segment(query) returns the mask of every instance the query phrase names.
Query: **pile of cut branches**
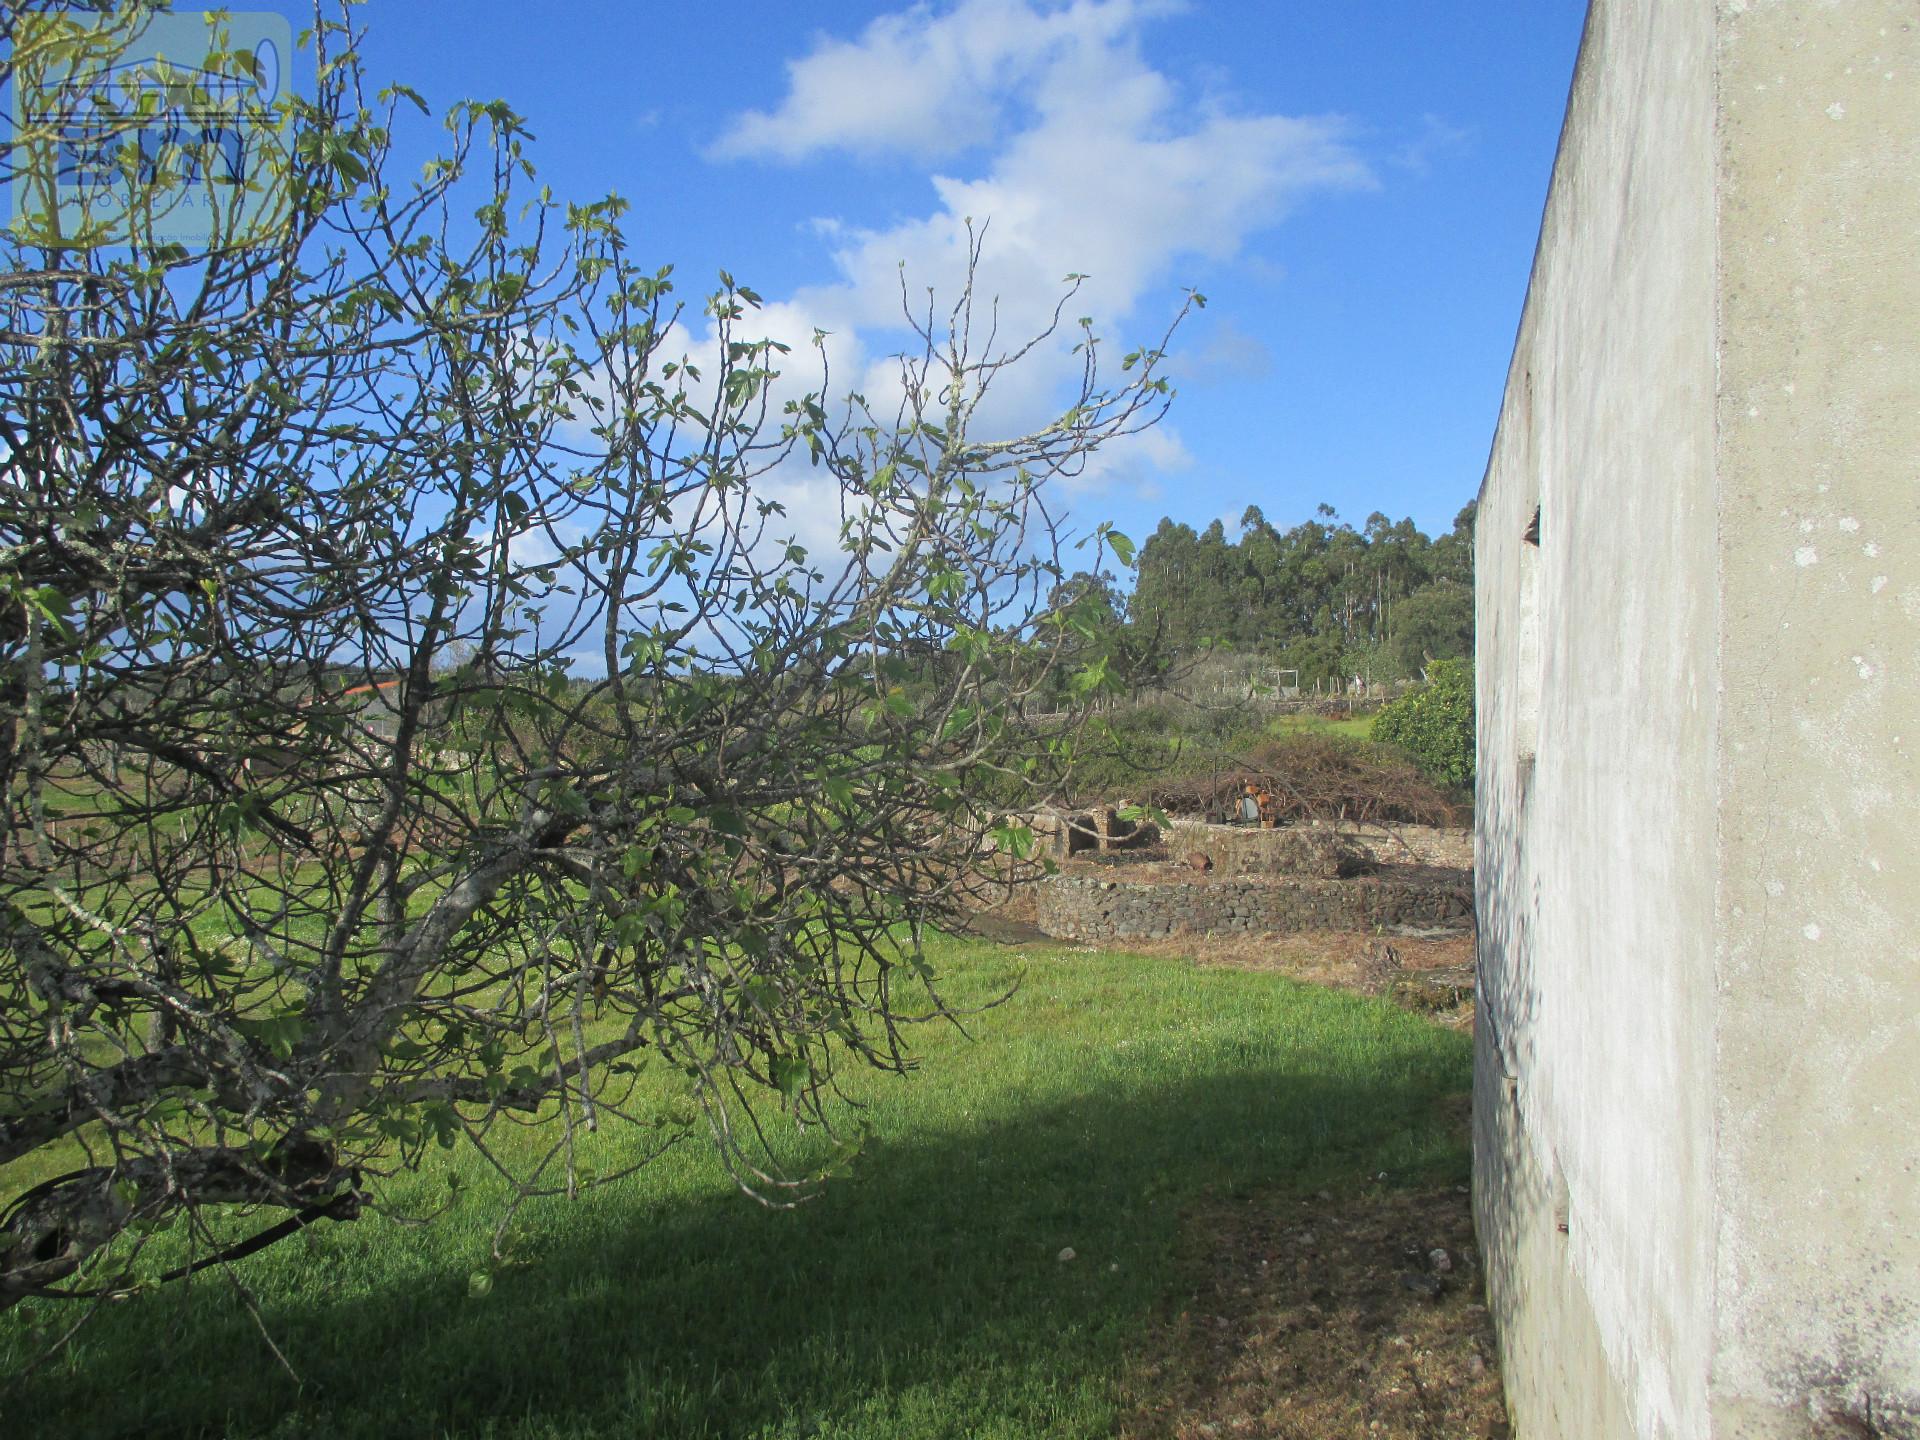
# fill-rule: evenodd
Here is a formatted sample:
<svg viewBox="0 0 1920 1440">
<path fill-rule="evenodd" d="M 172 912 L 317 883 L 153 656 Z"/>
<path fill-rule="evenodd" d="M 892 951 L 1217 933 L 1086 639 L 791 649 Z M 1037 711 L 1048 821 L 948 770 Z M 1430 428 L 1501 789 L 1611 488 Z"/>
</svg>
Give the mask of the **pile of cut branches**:
<svg viewBox="0 0 1920 1440">
<path fill-rule="evenodd" d="M 1465 809 L 1397 752 L 1382 746 L 1338 736 L 1306 734 L 1262 742 L 1230 760 L 1212 775 L 1145 782 L 1140 800 L 1174 815 L 1229 819 L 1249 785 L 1273 797 L 1268 809 L 1283 822 L 1326 821 L 1397 824 L 1452 825 L 1467 823 Z"/>
</svg>

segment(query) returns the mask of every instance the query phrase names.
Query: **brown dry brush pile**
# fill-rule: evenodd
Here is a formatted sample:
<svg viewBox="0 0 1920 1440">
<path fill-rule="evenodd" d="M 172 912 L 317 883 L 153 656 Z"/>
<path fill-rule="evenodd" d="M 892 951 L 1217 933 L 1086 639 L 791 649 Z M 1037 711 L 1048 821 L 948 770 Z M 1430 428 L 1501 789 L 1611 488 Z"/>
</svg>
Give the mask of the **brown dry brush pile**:
<svg viewBox="0 0 1920 1440">
<path fill-rule="evenodd" d="M 1274 796 L 1281 821 L 1343 820 L 1357 823 L 1450 826 L 1466 823 L 1468 809 L 1418 771 L 1412 763 L 1386 747 L 1336 736 L 1306 734 L 1260 742 L 1208 776 L 1143 780 L 1139 787 L 1139 800 L 1174 815 L 1227 816 L 1250 784 Z"/>
</svg>

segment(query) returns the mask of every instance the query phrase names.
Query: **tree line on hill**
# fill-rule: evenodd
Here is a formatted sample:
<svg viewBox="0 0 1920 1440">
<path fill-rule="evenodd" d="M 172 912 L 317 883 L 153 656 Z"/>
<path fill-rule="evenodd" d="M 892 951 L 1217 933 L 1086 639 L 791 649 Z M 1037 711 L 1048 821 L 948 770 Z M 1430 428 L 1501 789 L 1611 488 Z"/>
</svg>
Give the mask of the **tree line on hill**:
<svg viewBox="0 0 1920 1440">
<path fill-rule="evenodd" d="M 1261 654 L 1280 668 L 1296 669 L 1303 684 L 1362 676 L 1377 681 L 1420 678 L 1432 661 L 1473 655 L 1472 503 L 1458 513 L 1450 532 L 1429 538 L 1410 518 L 1394 522 L 1377 511 L 1358 529 L 1322 503 L 1314 517 L 1283 531 L 1250 505 L 1241 518 L 1236 541 L 1217 520 L 1201 531 L 1166 517 L 1139 550 L 1136 585 L 1131 597 L 1121 597 L 1104 577 L 1075 577 L 1084 598 L 1127 635 L 1130 649 L 1184 657 L 1222 647 Z"/>
</svg>

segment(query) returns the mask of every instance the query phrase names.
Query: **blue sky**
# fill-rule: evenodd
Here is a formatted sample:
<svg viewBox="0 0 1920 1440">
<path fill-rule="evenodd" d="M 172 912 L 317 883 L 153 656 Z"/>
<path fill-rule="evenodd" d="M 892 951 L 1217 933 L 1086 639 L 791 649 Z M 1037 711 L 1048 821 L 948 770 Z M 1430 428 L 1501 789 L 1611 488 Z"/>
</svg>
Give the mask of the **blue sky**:
<svg viewBox="0 0 1920 1440">
<path fill-rule="evenodd" d="M 723 265 L 770 300 L 770 327 L 795 339 L 824 324 L 841 374 L 862 374 L 889 353 L 897 260 L 944 295 L 954 283 L 958 217 L 991 218 L 987 274 L 1014 317 L 1033 313 L 1068 270 L 1092 274 L 1086 305 L 1117 349 L 1153 339 L 1189 284 L 1211 303 L 1178 337 L 1173 375 L 1181 393 L 1163 429 L 1111 456 L 1067 498 L 1080 526 L 1108 518 L 1141 539 L 1165 513 L 1200 527 L 1256 504 L 1282 526 L 1329 502 L 1357 524 L 1375 509 L 1444 529 L 1480 481 L 1521 304 L 1585 8 L 1583 0 L 1238 0 L 973 0 L 908 7 L 853 3 L 681 5 L 493 0 L 373 0 L 363 8 L 370 78 L 410 82 L 437 108 L 458 99 L 504 97 L 532 123 L 541 178 L 572 199 L 618 191 L 633 201 L 629 238 L 648 262 L 669 263 L 694 299 Z M 1043 355 L 999 420 L 1016 425 L 1058 399 L 1063 363 Z"/>
</svg>

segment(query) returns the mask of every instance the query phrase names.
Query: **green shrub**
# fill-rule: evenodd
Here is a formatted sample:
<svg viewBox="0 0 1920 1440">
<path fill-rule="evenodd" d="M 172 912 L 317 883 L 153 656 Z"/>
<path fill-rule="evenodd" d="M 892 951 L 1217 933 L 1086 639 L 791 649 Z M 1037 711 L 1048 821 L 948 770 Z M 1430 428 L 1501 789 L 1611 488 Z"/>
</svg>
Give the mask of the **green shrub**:
<svg viewBox="0 0 1920 1440">
<path fill-rule="evenodd" d="M 1384 707 L 1374 721 L 1372 739 L 1404 749 L 1432 779 L 1467 789 L 1473 784 L 1475 763 L 1474 673 L 1471 660 L 1437 660 L 1428 668 L 1429 683 Z"/>
</svg>

